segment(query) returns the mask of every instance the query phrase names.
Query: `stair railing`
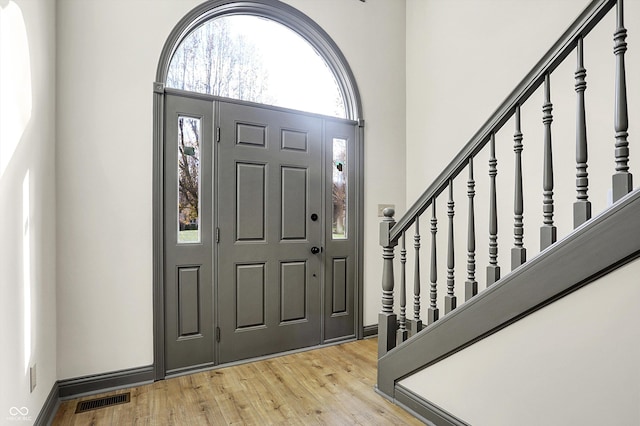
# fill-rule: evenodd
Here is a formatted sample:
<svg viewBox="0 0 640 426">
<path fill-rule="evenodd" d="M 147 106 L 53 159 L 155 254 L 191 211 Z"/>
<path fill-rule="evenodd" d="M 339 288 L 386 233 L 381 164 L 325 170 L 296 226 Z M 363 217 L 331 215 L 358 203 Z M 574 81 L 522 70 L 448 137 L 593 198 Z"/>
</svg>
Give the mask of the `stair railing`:
<svg viewBox="0 0 640 426">
<path fill-rule="evenodd" d="M 489 260 L 486 269 L 486 282 L 487 288 L 502 277 L 498 259 L 498 221 L 496 180 L 497 170 L 495 135 L 507 121 L 513 119 L 515 126 L 513 135 L 515 160 L 513 247 L 511 251 L 511 266 L 512 270 L 527 262 L 527 252 L 523 242 L 523 211 L 521 107 L 536 90 L 544 85 L 544 100 L 542 108 L 543 138 L 543 219 L 540 231 L 540 249 L 543 250 L 556 242 L 557 230 L 554 224 L 554 175 L 552 161 L 552 111 L 550 75 L 572 52 L 576 52 L 575 90 L 577 99 L 576 120 L 576 200 L 573 205 L 573 223 L 575 228 L 591 219 L 591 204 L 588 198 L 587 143 L 585 104 L 586 76 L 583 57 L 583 39 L 615 5 L 616 7 L 616 26 L 614 34 L 615 76 L 615 104 L 614 119 L 615 141 L 615 172 L 612 179 L 612 194 L 614 203 L 632 190 L 632 178 L 628 164 L 629 158 L 627 96 L 624 55 L 627 49 L 622 0 L 594 0 L 535 66 L 406 213 L 396 223 L 393 209 L 385 209 L 380 229 L 380 242 L 383 252 L 382 295 L 382 310 L 379 315 L 378 332 L 379 343 L 378 354 L 379 358 L 422 329 L 421 308 L 420 222 L 430 224 L 431 241 L 429 283 L 429 303 L 427 309 L 427 326 L 442 318 L 438 302 L 437 246 L 438 220 L 436 213 L 436 200 L 447 191 L 447 248 L 446 295 L 444 299 L 444 315 L 456 309 L 458 302 L 455 295 L 454 260 L 454 215 L 453 184 L 464 170 L 468 170 L 466 183 L 468 199 L 467 242 L 467 277 L 465 283 L 465 302 L 478 294 L 478 283 L 476 277 L 476 250 L 474 158 L 489 144 Z M 414 315 L 412 319 L 406 318 L 407 264 L 406 234 L 413 227 L 414 250 L 413 269 Z M 400 269 L 399 319 L 394 310 L 394 248 L 400 243 Z M 431 206 L 431 216 L 421 219 Z"/>
</svg>

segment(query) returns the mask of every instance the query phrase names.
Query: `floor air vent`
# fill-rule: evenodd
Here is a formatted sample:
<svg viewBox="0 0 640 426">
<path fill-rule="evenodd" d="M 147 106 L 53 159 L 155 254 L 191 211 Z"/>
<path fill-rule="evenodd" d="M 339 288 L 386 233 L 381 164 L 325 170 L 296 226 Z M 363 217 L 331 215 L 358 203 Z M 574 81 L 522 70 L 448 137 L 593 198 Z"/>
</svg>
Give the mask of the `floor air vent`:
<svg viewBox="0 0 640 426">
<path fill-rule="evenodd" d="M 82 401 L 78 403 L 75 413 L 80 413 L 88 411 L 107 407 L 130 402 L 130 392 L 126 393 L 98 398 L 90 400 Z"/>
</svg>

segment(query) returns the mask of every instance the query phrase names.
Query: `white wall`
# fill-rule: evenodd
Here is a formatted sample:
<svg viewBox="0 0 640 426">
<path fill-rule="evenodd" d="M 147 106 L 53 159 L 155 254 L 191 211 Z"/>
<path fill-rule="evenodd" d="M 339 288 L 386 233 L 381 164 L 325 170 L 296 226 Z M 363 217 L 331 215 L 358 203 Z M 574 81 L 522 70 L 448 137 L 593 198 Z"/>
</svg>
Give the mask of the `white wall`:
<svg viewBox="0 0 640 426">
<path fill-rule="evenodd" d="M 405 386 L 473 425 L 530 424 L 637 424 L 640 419 L 638 381 L 640 370 L 634 368 L 639 351 L 637 332 L 628 326 L 639 321 L 633 306 L 639 262 L 591 285 L 403 382 Z M 519 0 L 459 1 L 407 0 L 407 207 L 426 188 L 589 2 L 585 0 L 549 1 Z M 606 207 L 614 163 L 613 94 L 615 61 L 612 51 L 616 17 L 610 13 L 585 41 L 586 92 L 589 150 L 589 195 L 595 215 Z M 556 223 L 560 239 L 572 230 L 572 204 L 575 198 L 575 52 L 551 76 L 553 111 L 552 137 L 554 153 Z M 542 221 L 542 93 L 539 89 L 522 108 L 522 117 L 525 202 L 525 242 L 529 259 L 539 252 L 539 228 Z M 496 136 L 498 164 L 499 261 L 503 276 L 510 270 L 510 250 L 513 245 L 513 142 L 514 124 L 511 119 Z M 637 149 L 635 142 L 640 126 L 640 106 L 638 72 L 640 65 L 640 47 L 640 1 L 625 1 L 625 26 L 629 29 L 626 59 L 630 126 L 631 170 L 638 186 Z M 481 153 L 475 161 L 476 198 L 476 276 L 481 290 L 485 287 L 485 268 L 488 263 L 488 152 Z M 456 234 L 456 292 L 460 304 L 466 273 L 466 170 L 455 184 Z M 439 305 L 442 309 L 446 268 L 446 196 L 438 198 L 438 245 Z M 427 264 L 430 241 L 425 219 L 422 223 L 423 265 Z M 620 420 L 597 411 L 604 405 L 620 412 Z M 423 296 L 429 279 L 429 268 L 423 266 Z M 582 398 L 572 396 L 579 391 Z"/>
<path fill-rule="evenodd" d="M 58 177 L 56 190 L 58 199 L 58 378 L 62 379 L 152 364 L 152 239 L 151 235 L 152 197 L 152 84 L 163 43 L 179 19 L 201 1 L 197 0 L 114 0 L 110 1 L 58 0 Z M 290 4 L 311 16 L 333 37 L 351 65 L 361 92 L 366 123 L 365 260 L 365 324 L 374 324 L 379 310 L 380 267 L 376 210 L 377 203 L 395 203 L 401 211 L 404 207 L 404 86 L 404 2 L 370 0 L 366 2 L 334 0 L 320 2 L 313 0 L 290 0 Z"/>
<path fill-rule="evenodd" d="M 640 311 L 636 308 L 640 290 L 637 277 L 640 272 L 640 259 L 583 288 L 464 350 L 402 381 L 403 385 L 466 422 L 478 426 L 527 425 L 640 425 L 640 368 L 637 361 L 640 357 Z"/>
<path fill-rule="evenodd" d="M 0 4 L 0 102 L 0 295 L 0 417 L 0 423 L 5 424 L 15 420 L 34 422 L 56 379 L 55 199 L 55 3 L 45 0 L 2 0 Z M 36 365 L 36 388 L 30 394 L 29 383 L 29 367 Z"/>
<path fill-rule="evenodd" d="M 489 0 L 481 2 L 470 0 L 443 1 L 431 0 L 407 0 L 407 76 L 406 80 L 407 104 L 406 190 L 408 207 L 421 194 L 587 5 L 589 0 Z M 614 165 L 613 95 L 615 62 L 613 51 L 614 14 L 610 13 L 586 39 L 584 48 L 587 86 L 586 94 L 589 154 L 589 194 L 594 215 L 606 208 Z M 576 56 L 574 52 L 551 76 L 552 130 L 555 182 L 555 222 L 559 239 L 573 230 L 572 214 L 575 197 L 575 82 Z M 524 242 L 529 260 L 539 252 L 539 229 L 542 224 L 543 93 L 538 89 L 522 107 L 524 198 Z M 498 166 L 498 227 L 499 261 L 503 276 L 510 271 L 510 251 L 514 244 L 513 231 L 514 154 L 513 149 L 514 121 L 510 119 L 496 136 Z M 631 170 L 638 178 L 636 137 L 640 129 L 640 105 L 638 72 L 640 65 L 640 2 L 628 0 L 625 4 L 625 24 L 628 30 L 626 62 L 629 99 Z M 474 160 L 476 188 L 475 209 L 476 233 L 476 277 L 480 289 L 485 288 L 488 259 L 488 201 L 489 197 L 488 148 Z M 461 303 L 466 275 L 467 249 L 467 170 L 454 182 L 456 295 Z M 437 199 L 439 307 L 445 292 L 446 261 L 446 193 Z M 428 265 L 430 242 L 428 231 L 429 214 L 421 223 L 423 265 Z M 423 296 L 429 279 L 427 266 L 423 270 Z"/>
<path fill-rule="evenodd" d="M 483 2 L 464 0 L 445 2 L 434 0 L 407 0 L 407 177 L 407 195 L 409 200 L 416 198 L 443 168 L 442 162 L 448 163 L 569 25 L 589 1 L 585 0 L 556 1 L 552 0 L 490 0 Z M 536 98 L 536 103 L 541 107 L 542 101 Z"/>
<path fill-rule="evenodd" d="M 353 71 L 362 97 L 365 123 L 365 192 L 364 311 L 364 325 L 377 324 L 377 314 L 381 309 L 381 290 L 382 252 L 379 243 L 379 223 L 381 219 L 377 215 L 377 204 L 394 204 L 398 213 L 405 210 L 405 7 L 405 1 L 370 0 L 366 2 L 335 0 L 287 0 L 286 2 L 297 8 L 315 20 L 333 39 L 342 51 Z"/>
<path fill-rule="evenodd" d="M 162 45 L 177 21 L 201 0 L 58 0 L 58 110 L 57 249 L 59 379 L 151 364 L 152 360 L 151 146 L 152 106 L 151 87 Z M 365 324 L 374 324 L 380 307 L 380 249 L 378 245 L 376 204 L 395 203 L 399 216 L 436 175 L 588 2 L 584 0 L 565 1 L 495 0 L 491 2 L 412 0 L 402 1 L 287 0 L 319 23 L 339 45 L 353 70 L 362 95 L 366 126 L 365 181 Z M 511 222 L 512 128 L 504 131 L 498 176 L 504 179 L 501 214 Z M 587 99 L 600 99 L 602 104 L 611 105 L 611 78 L 605 84 L 608 94 L 601 94 L 594 84 L 597 62 L 587 49 L 588 87 Z M 556 119 L 573 105 L 573 66 L 567 66 L 564 72 L 565 106 L 554 97 Z M 478 213 L 478 277 L 483 277 L 486 258 L 486 213 Z M 527 244 L 537 246 L 538 212 L 525 214 Z M 508 250 L 512 241 L 510 225 L 500 227 L 501 263 L 508 270 Z M 486 197 L 486 155 L 477 165 L 478 203 Z M 528 122 L 540 123 L 541 97 L 535 93 Z M 456 184 L 457 216 L 464 218 L 465 186 Z M 638 16 L 638 2 L 628 1 L 626 18 L 631 29 Z M 572 155 L 572 134 L 554 130 L 554 140 L 568 140 L 565 157 Z M 599 135 L 595 128 L 589 139 L 613 145 L 611 131 Z M 603 45 L 611 58 L 611 30 L 604 31 L 604 41 L 593 42 L 599 50 Z M 528 127 L 525 131 L 525 156 L 534 151 L 528 141 L 540 136 Z M 606 188 L 591 190 L 593 202 L 605 206 Z M 611 148 L 605 148 L 606 156 L 592 150 L 590 154 L 611 168 Z M 628 59 L 633 57 L 639 32 L 630 31 Z M 533 198 L 540 193 L 537 177 L 531 178 Z M 464 265 L 465 250 L 459 248 L 456 265 Z M 464 232 L 458 231 L 457 248 L 465 247 Z M 638 69 L 636 60 L 628 60 L 628 75 Z M 630 96 L 630 111 L 637 116 L 637 100 Z M 564 233 L 568 232 L 567 219 L 560 219 Z M 630 92 L 637 91 L 634 81 L 629 78 Z M 428 247 L 429 240 L 423 237 L 423 247 Z"/>
</svg>

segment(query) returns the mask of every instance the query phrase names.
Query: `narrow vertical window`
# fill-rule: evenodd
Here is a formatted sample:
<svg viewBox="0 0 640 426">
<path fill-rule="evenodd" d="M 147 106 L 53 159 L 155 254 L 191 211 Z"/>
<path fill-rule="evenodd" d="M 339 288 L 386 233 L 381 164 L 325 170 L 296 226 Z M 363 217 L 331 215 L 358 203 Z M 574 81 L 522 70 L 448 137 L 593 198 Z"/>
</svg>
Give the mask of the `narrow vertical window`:
<svg viewBox="0 0 640 426">
<path fill-rule="evenodd" d="M 332 150 L 333 154 L 332 194 L 333 211 L 332 226 L 332 239 L 347 239 L 347 205 L 348 201 L 347 184 L 347 141 L 344 139 L 334 138 Z"/>
<path fill-rule="evenodd" d="M 177 243 L 199 243 L 201 239 L 201 231 L 199 222 L 200 202 L 200 156 L 201 122 L 198 118 L 179 116 L 178 121 L 178 233 Z"/>
</svg>

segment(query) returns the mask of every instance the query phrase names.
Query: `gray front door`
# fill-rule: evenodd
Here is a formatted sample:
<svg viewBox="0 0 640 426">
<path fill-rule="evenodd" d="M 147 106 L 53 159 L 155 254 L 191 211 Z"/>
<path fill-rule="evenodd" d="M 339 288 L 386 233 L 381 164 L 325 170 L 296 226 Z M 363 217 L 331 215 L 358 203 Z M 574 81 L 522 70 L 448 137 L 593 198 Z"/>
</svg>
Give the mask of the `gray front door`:
<svg viewBox="0 0 640 426">
<path fill-rule="evenodd" d="M 322 238 L 322 182 L 321 178 L 322 122 L 319 118 L 231 103 L 219 103 L 220 138 L 219 149 L 219 206 L 218 217 L 220 225 L 218 292 L 218 314 L 221 337 L 219 347 L 221 363 L 316 345 L 321 342 Z"/>
<path fill-rule="evenodd" d="M 165 114 L 165 352 L 167 373 L 266 355 L 343 339 L 355 337 L 355 217 L 355 123 L 285 110 L 203 97 L 192 98 L 167 95 Z"/>
</svg>

